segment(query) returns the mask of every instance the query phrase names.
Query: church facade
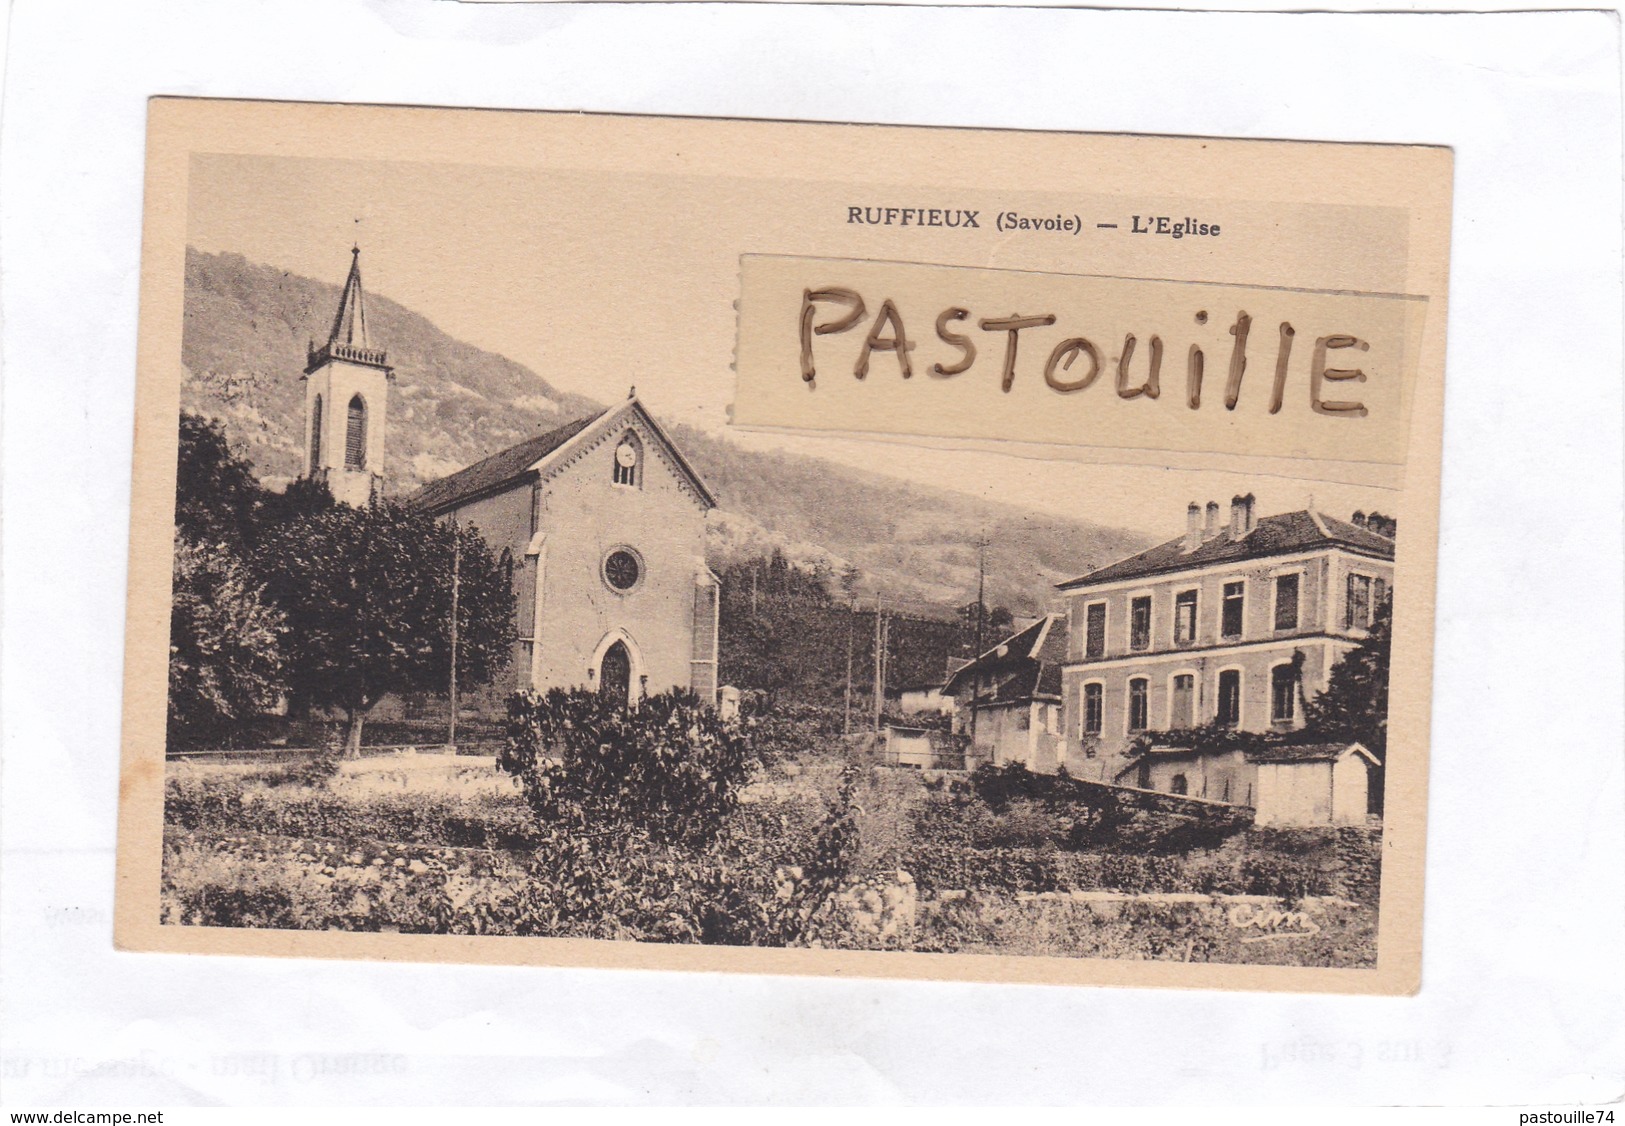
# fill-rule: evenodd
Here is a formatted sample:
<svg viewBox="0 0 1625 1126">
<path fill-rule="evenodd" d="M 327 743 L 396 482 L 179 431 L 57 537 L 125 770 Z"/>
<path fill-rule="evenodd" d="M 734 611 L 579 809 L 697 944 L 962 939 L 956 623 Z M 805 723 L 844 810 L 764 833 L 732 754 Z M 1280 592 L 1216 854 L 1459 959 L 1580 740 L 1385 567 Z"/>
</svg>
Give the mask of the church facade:
<svg viewBox="0 0 1625 1126">
<path fill-rule="evenodd" d="M 431 514 L 476 527 L 493 549 L 512 560 L 518 606 L 516 650 L 503 689 L 544 691 L 552 687 L 587 687 L 630 700 L 675 688 L 691 690 L 714 704 L 717 688 L 719 581 L 705 563 L 706 515 L 716 504 L 707 487 L 635 394 L 616 407 L 537 436 L 419 489 L 407 502 Z"/>
<path fill-rule="evenodd" d="M 506 672 L 493 688 L 498 692 L 588 687 L 634 702 L 646 695 L 681 687 L 714 704 L 717 691 L 719 581 L 705 563 L 706 518 L 716 501 L 700 477 L 634 393 L 615 407 L 542 433 L 417 490 L 404 502 L 430 515 L 475 528 L 511 569 L 517 600 L 515 652 Z M 385 352 L 370 339 L 356 248 L 330 336 L 322 347 L 310 346 L 306 371 L 305 476 L 325 481 L 339 502 L 363 506 L 382 493 L 389 387 L 396 377 Z"/>
</svg>

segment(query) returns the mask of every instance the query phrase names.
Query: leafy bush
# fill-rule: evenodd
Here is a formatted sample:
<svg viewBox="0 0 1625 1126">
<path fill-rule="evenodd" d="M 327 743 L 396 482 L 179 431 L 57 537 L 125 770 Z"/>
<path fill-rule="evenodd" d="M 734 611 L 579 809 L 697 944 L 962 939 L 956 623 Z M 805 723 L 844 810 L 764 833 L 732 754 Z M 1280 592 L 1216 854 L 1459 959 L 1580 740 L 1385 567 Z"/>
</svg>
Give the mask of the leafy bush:
<svg viewBox="0 0 1625 1126">
<path fill-rule="evenodd" d="M 1020 902 L 1000 893 L 973 893 L 964 897 L 926 903 L 912 943 L 915 950 L 1192 962 L 1264 963 L 1313 966 L 1370 967 L 1376 958 L 1376 910 L 1368 905 L 1349 907 L 1321 904 L 1312 913 L 1322 931 L 1281 943 L 1247 941 L 1261 932 L 1233 926 L 1224 905 L 1181 902 L 1078 903 L 1067 899 L 1027 899 Z"/>
<path fill-rule="evenodd" d="M 1022 762 L 1011 762 L 1000 767 L 986 762 L 976 770 L 970 780 L 975 795 L 996 811 L 1006 808 L 1012 800 L 1053 798 L 1061 788 L 1057 781 L 1064 781 L 1066 776 L 1033 773 Z"/>
<path fill-rule="evenodd" d="M 780 946 L 827 940 L 836 924 L 829 901 L 848 876 L 856 840 L 849 808 L 823 821 L 799 811 L 740 810 L 703 846 L 664 844 L 639 836 L 619 838 L 569 833 L 554 825 L 536 829 L 525 852 L 335 838 L 321 840 L 217 825 L 213 833 L 197 829 L 198 805 L 172 802 L 164 859 L 163 916 L 167 922 L 308 929 L 393 930 L 412 933 L 531 935 Z M 425 836 L 424 826 L 398 824 L 382 828 Z M 267 803 L 226 803 L 220 812 L 250 810 Z"/>
<path fill-rule="evenodd" d="M 381 840 L 453 847 L 530 850 L 542 842 L 529 811 L 517 801 L 486 796 L 471 798 L 419 793 L 359 798 L 288 784 L 273 787 L 248 785 L 231 778 L 171 778 L 165 785 L 165 822 L 173 828 L 210 833 L 249 832 L 296 838 L 352 841 Z"/>
<path fill-rule="evenodd" d="M 1259 751 L 1270 745 L 1273 739 L 1264 733 L 1250 732 L 1220 723 L 1216 720 L 1197 727 L 1163 731 L 1149 730 L 1141 733 L 1125 752 L 1130 756 L 1141 754 L 1155 746 L 1169 746 L 1188 747 L 1200 753 L 1217 754 L 1232 751 Z"/>
<path fill-rule="evenodd" d="M 507 741 L 497 761 L 500 768 L 519 780 L 529 803 L 541 821 L 582 834 L 646 835 L 661 841 L 704 841 L 714 836 L 738 799 L 738 791 L 757 766 L 744 735 L 691 693 L 675 692 L 649 697 L 633 709 L 593 691 L 552 689 L 545 696 L 517 695 L 510 703 Z"/>
<path fill-rule="evenodd" d="M 316 753 L 288 775 L 289 779 L 309 787 L 320 787 L 338 775 L 344 755 L 344 745 L 337 728 L 328 728 L 325 733 Z"/>
<path fill-rule="evenodd" d="M 740 726 L 755 757 L 764 765 L 801 759 L 812 753 L 839 753 L 842 749 L 841 737 L 844 718 L 841 712 L 813 705 L 781 703 L 773 706 L 756 695 L 741 710 Z"/>
<path fill-rule="evenodd" d="M 1117 852 L 1069 852 L 1052 849 L 918 845 L 901 860 L 923 891 L 999 890 L 1023 892 L 1112 891 L 1129 893 L 1252 894 L 1293 898 L 1346 891 L 1333 876 L 1312 860 L 1238 852 L 1232 855 L 1145 855 Z"/>
</svg>

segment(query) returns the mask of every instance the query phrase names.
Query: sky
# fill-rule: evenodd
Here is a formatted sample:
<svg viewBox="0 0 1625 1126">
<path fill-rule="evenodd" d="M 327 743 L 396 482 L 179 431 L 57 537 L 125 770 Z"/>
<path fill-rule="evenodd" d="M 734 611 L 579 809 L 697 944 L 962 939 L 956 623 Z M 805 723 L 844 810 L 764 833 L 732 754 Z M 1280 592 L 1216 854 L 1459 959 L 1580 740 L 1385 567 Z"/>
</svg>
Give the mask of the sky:
<svg viewBox="0 0 1625 1126">
<path fill-rule="evenodd" d="M 1254 492 L 1262 515 L 1313 506 L 1344 517 L 1356 509 L 1393 511 L 1394 493 L 1345 484 L 1167 466 L 1095 463 L 859 439 L 741 432 L 729 426 L 739 253 L 830 254 L 831 231 L 786 225 L 774 192 L 758 180 L 615 175 L 584 169 L 204 154 L 192 158 L 187 242 L 200 251 L 238 253 L 254 261 L 338 285 L 348 268 L 352 242 L 360 243 L 365 287 L 424 316 L 453 337 L 524 364 L 558 388 L 614 403 L 633 385 L 657 416 L 722 433 L 751 448 L 788 450 L 992 500 L 1164 537 L 1182 534 L 1187 504 Z"/>
</svg>

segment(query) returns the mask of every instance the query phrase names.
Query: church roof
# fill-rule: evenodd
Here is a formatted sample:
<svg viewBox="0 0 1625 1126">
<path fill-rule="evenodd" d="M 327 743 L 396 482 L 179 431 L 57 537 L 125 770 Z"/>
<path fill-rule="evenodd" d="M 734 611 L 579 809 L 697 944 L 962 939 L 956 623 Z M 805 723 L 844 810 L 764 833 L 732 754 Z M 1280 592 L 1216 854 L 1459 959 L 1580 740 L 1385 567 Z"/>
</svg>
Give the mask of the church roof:
<svg viewBox="0 0 1625 1126">
<path fill-rule="evenodd" d="M 427 483 L 408 498 L 408 504 L 435 512 L 445 511 L 464 501 L 499 490 L 503 486 L 525 477 L 535 463 L 550 454 L 608 412 L 601 411 L 531 438 L 440 479 Z"/>
<path fill-rule="evenodd" d="M 1223 531 L 1191 550 L 1186 550 L 1184 537 L 1178 537 L 1133 556 L 1057 585 L 1065 589 L 1291 553 L 1316 547 L 1341 546 L 1366 555 L 1392 560 L 1394 556 L 1395 541 L 1349 522 L 1309 509 L 1260 518 L 1252 531 L 1237 539 Z"/>
<path fill-rule="evenodd" d="M 632 397 L 618 407 L 604 410 L 533 437 L 438 480 L 430 482 L 408 497 L 406 503 L 438 515 L 471 500 L 500 491 L 517 482 L 538 477 L 544 468 L 540 463 L 558 453 L 577 436 L 601 423 L 608 427 L 629 414 L 635 414 L 648 428 L 707 507 L 715 507 L 715 498 L 663 429 L 636 398 Z"/>
<path fill-rule="evenodd" d="M 342 292 L 340 304 L 329 339 L 329 343 L 342 343 L 366 348 L 370 346 L 367 329 L 363 292 L 359 267 L 359 246 L 352 248 L 352 264 Z"/>
<path fill-rule="evenodd" d="M 336 358 L 378 367 L 387 367 L 385 350 L 372 347 L 368 333 L 364 297 L 359 264 L 359 247 L 353 247 L 351 266 L 341 294 L 340 302 L 328 340 L 320 349 L 313 348 L 309 351 L 307 373 Z"/>
</svg>

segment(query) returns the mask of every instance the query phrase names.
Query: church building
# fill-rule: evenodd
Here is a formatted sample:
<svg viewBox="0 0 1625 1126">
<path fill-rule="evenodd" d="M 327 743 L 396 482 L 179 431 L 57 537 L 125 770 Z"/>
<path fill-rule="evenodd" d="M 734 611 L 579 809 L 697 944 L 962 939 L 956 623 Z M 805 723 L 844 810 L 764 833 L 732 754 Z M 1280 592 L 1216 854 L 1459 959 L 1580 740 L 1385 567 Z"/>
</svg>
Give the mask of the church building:
<svg viewBox="0 0 1625 1126">
<path fill-rule="evenodd" d="M 510 561 L 517 600 L 516 650 L 496 692 L 588 687 L 634 702 L 646 695 L 681 687 L 714 704 L 717 691 L 719 581 L 705 563 L 706 519 L 715 497 L 634 392 L 616 406 L 547 431 L 420 488 L 405 503 L 438 518 L 477 528 L 496 556 Z M 382 490 L 388 388 L 395 376 L 384 351 L 369 340 L 357 249 L 328 343 L 310 349 L 306 375 L 306 475 L 325 480 L 339 501 L 362 506 Z"/>
<path fill-rule="evenodd" d="M 716 505 L 712 493 L 634 393 L 616 407 L 548 431 L 423 487 L 407 501 L 424 511 L 475 526 L 496 553 L 506 552 L 514 564 L 519 637 L 505 690 L 585 686 L 635 701 L 646 695 L 683 687 L 714 703 L 717 689 L 719 581 L 705 562 L 706 514 Z"/>
</svg>

